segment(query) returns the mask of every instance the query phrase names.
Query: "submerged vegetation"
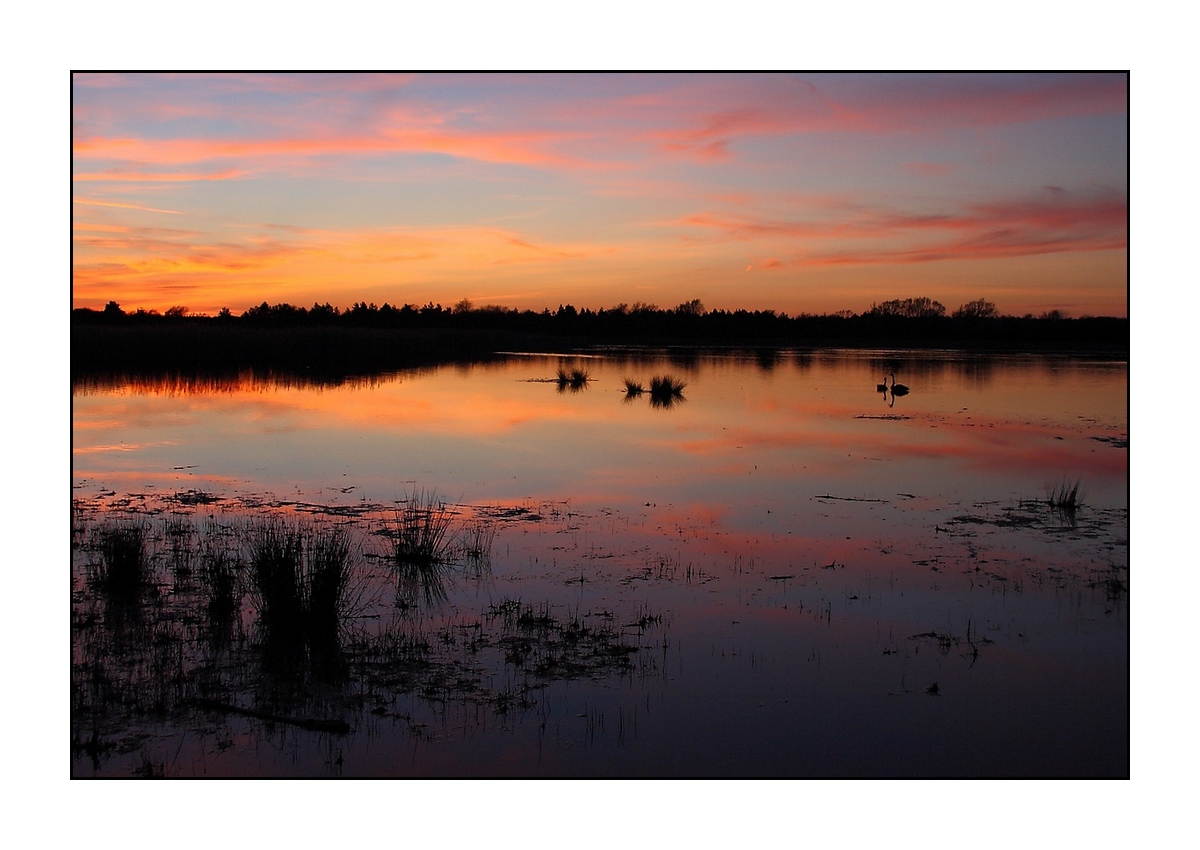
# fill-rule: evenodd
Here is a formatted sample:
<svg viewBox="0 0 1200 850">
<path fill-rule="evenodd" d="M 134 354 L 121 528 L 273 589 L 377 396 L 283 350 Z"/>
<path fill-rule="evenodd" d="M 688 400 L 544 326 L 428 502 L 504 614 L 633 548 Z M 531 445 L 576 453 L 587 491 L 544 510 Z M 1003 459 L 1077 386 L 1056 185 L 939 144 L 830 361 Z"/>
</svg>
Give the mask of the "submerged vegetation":
<svg viewBox="0 0 1200 850">
<path fill-rule="evenodd" d="M 509 597 L 471 611 L 413 612 L 409 600 L 380 593 L 390 574 L 420 586 L 425 602 L 443 602 L 440 583 L 453 575 L 476 582 L 484 575 L 496 534 L 496 520 L 480 512 L 454 535 L 449 528 L 453 510 L 431 492 L 416 489 L 396 512 L 385 552 L 364 551 L 371 524 L 268 514 L 224 521 L 178 514 L 115 516 L 78 511 L 73 523 L 82 582 L 74 587 L 72 609 L 71 736 L 73 772 L 83 770 L 78 758 L 103 774 L 107 763 L 123 762 L 127 774 L 169 776 L 176 771 L 152 744 L 157 736 L 170 741 L 183 730 L 217 742 L 216 754 L 233 745 L 232 719 L 258 725 L 269 740 L 272 729 L 291 727 L 335 740 L 388 717 L 420 736 L 422 727 L 396 701 L 403 694 L 441 711 L 449 703 L 478 706 L 502 716 L 537 706 L 539 692 L 551 682 L 630 674 L 648 624 L 659 625 L 662 619 L 643 612 L 636 629 L 624 628 L 611 612 L 583 613 Z M 173 571 L 172 537 L 187 540 L 197 569 L 191 582 Z M 381 575 L 371 568 L 381 557 L 391 566 Z"/>
<path fill-rule="evenodd" d="M 465 561 L 478 570 L 486 569 L 490 562 L 497 529 L 495 522 L 485 519 L 476 519 L 467 523 L 460 534 L 460 552 Z"/>
</svg>

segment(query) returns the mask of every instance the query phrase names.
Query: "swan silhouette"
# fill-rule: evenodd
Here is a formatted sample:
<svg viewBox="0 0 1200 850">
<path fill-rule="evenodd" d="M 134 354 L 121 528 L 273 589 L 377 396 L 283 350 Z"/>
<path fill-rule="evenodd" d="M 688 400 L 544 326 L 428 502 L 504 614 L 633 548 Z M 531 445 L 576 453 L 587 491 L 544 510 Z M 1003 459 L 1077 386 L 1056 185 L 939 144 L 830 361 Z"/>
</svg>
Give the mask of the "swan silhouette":
<svg viewBox="0 0 1200 850">
<path fill-rule="evenodd" d="M 891 390 L 893 396 L 901 395 L 899 396 L 907 395 L 910 391 L 908 386 L 896 383 L 893 372 L 890 376 L 892 381 Z"/>
<path fill-rule="evenodd" d="M 884 382 L 877 384 L 877 391 L 882 393 L 888 391 L 887 377 L 885 376 Z"/>
</svg>

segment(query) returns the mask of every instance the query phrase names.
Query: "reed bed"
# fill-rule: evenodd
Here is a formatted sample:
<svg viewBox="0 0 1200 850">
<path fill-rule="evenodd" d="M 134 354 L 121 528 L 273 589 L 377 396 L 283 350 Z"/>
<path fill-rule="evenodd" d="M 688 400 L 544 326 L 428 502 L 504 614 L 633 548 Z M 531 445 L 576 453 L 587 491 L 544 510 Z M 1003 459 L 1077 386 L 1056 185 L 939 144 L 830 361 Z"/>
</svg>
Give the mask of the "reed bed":
<svg viewBox="0 0 1200 850">
<path fill-rule="evenodd" d="M 449 535 L 454 513 L 434 491 L 426 491 L 422 489 L 407 494 L 400 507 L 395 510 L 394 520 L 385 531 L 392 543 L 392 555 L 398 564 L 422 565 L 445 562 L 451 556 L 451 541 Z"/>
<path fill-rule="evenodd" d="M 198 580 L 206 600 L 206 608 L 213 619 L 222 622 L 232 621 L 239 610 L 245 592 L 242 560 L 227 538 L 229 530 L 211 523 L 204 528 L 200 538 L 198 559 L 199 563 Z"/>
<path fill-rule="evenodd" d="M 492 520 L 480 518 L 467 523 L 460 534 L 460 549 L 462 556 L 470 566 L 481 567 L 490 564 L 492 550 L 497 530 L 496 524 Z"/>
<path fill-rule="evenodd" d="M 145 586 L 151 574 L 151 567 L 147 549 L 148 527 L 145 521 L 140 519 L 119 520 L 96 529 L 93 535 L 93 545 L 100 557 L 98 562 L 94 563 L 90 577 L 95 584 L 107 591 L 115 593 L 134 593 Z"/>
<path fill-rule="evenodd" d="M 351 573 L 351 543 L 346 529 L 339 526 L 325 527 L 302 525 L 271 517 L 247 527 L 247 541 L 251 600 L 263 624 L 272 631 L 282 630 L 300 635 L 335 628 L 347 612 Z"/>
<path fill-rule="evenodd" d="M 1082 506 L 1083 492 L 1081 488 L 1081 480 L 1077 479 L 1072 483 L 1068 479 L 1064 479 L 1057 484 L 1049 486 L 1047 490 L 1047 501 L 1051 507 L 1061 511 L 1073 512 Z"/>
<path fill-rule="evenodd" d="M 556 376 L 556 382 L 560 391 L 567 389 L 574 391 L 578 391 L 585 388 L 591 379 L 589 374 L 586 370 L 575 368 L 569 370 L 560 367 L 557 371 Z"/>
</svg>

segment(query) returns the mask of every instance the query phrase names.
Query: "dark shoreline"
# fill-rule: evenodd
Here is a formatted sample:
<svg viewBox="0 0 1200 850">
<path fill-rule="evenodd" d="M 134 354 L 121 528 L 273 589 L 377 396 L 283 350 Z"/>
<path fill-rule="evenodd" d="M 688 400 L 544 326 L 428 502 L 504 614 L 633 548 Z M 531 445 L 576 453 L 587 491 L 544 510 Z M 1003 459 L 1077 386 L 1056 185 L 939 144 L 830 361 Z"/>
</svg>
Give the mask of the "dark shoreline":
<svg viewBox="0 0 1200 850">
<path fill-rule="evenodd" d="M 199 318 L 169 319 L 71 322 L 72 385 L 119 376 L 162 376 L 235 377 L 249 373 L 323 382 L 459 363 L 484 362 L 503 356 L 500 352 L 587 353 L 612 348 L 664 351 L 748 351 L 838 349 L 914 352 L 963 352 L 982 356 L 1032 354 L 1129 360 L 1128 319 L 994 319 L 978 322 L 908 320 L 870 328 L 844 321 L 798 323 L 786 333 L 777 328 L 712 334 L 708 328 L 662 328 L 659 332 L 630 328 L 607 331 L 555 329 L 543 332 L 470 325 L 390 328 L 318 325 L 267 326 Z"/>
</svg>

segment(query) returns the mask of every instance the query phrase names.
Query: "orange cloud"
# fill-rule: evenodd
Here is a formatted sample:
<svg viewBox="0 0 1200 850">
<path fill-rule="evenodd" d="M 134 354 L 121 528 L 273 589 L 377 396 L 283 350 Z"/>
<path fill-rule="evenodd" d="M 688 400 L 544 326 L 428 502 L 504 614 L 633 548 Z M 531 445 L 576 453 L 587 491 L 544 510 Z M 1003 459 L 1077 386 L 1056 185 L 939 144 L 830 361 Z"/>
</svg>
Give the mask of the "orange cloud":
<svg viewBox="0 0 1200 850">
<path fill-rule="evenodd" d="M 232 179 L 244 175 L 249 167 L 266 168 L 270 162 L 294 162 L 297 157 L 304 158 L 396 153 L 437 153 L 486 162 L 575 168 L 586 165 L 581 159 L 558 152 L 555 147 L 580 136 L 576 133 L 545 131 L 463 130 L 440 126 L 440 119 L 402 115 L 379 127 L 375 132 L 355 135 L 334 135 L 317 128 L 296 128 L 297 135 L 262 139 L 213 139 L 195 138 L 157 139 L 93 136 L 75 139 L 72 151 L 77 162 L 116 161 L 142 166 L 143 170 L 113 168 L 94 172 L 84 171 L 73 175 L 79 180 L 167 180 Z M 144 166 L 180 166 L 233 160 L 243 166 L 210 172 L 157 172 L 145 170 Z"/>
<path fill-rule="evenodd" d="M 89 172 L 78 172 L 72 175 L 73 180 L 89 182 L 187 182 L 228 180 L 246 176 L 247 172 L 241 169 L 226 169 L 214 172 L 162 172 L 136 171 L 120 169 L 110 169 L 105 171 Z M 169 210 L 154 210 L 162 212 L 174 212 Z"/>
<path fill-rule="evenodd" d="M 134 204 L 98 200 L 73 196 L 72 203 L 108 207 L 172 214 L 182 214 L 180 211 L 148 207 Z"/>
</svg>

